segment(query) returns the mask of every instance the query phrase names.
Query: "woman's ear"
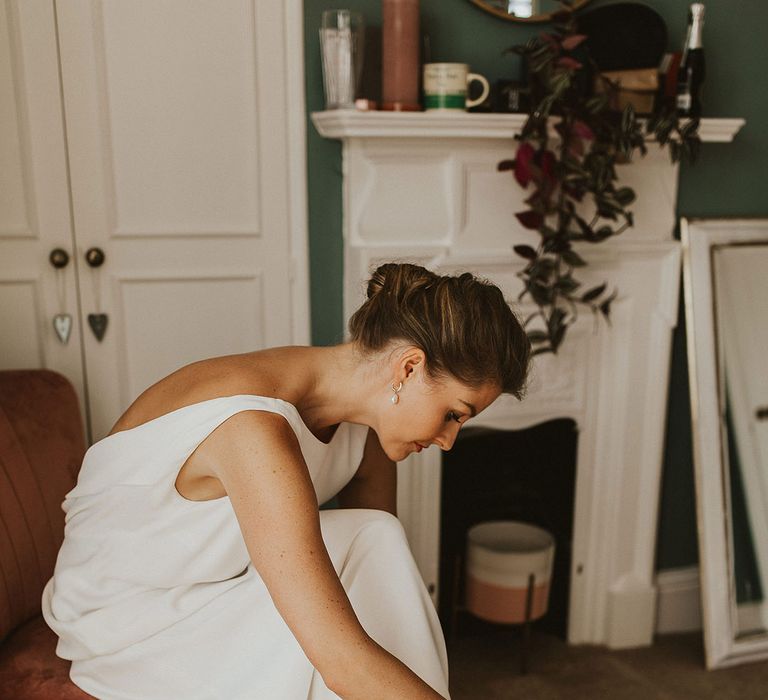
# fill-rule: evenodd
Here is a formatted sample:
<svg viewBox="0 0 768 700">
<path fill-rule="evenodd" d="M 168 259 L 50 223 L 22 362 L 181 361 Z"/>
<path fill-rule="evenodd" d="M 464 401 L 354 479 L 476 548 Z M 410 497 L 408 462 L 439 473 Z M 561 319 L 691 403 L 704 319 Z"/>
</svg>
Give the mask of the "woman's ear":
<svg viewBox="0 0 768 700">
<path fill-rule="evenodd" d="M 400 356 L 400 371 L 404 379 L 413 378 L 422 374 L 425 369 L 426 357 L 424 352 L 420 348 L 413 346 L 408 346 Z"/>
</svg>

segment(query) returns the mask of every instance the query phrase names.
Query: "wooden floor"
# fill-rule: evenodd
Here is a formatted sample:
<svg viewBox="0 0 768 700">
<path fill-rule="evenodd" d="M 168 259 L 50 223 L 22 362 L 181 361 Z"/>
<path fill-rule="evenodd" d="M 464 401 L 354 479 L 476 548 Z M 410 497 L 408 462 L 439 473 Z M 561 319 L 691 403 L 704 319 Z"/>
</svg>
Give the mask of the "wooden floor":
<svg viewBox="0 0 768 700">
<path fill-rule="evenodd" d="M 448 642 L 452 700 L 511 700 L 518 698 L 529 700 L 737 700 L 768 699 L 768 660 L 710 672 L 705 669 L 701 633 L 660 636 L 651 647 L 633 650 L 611 651 L 601 647 L 569 646 L 560 638 L 534 631 L 529 646 L 527 675 L 521 675 L 519 666 L 522 637 L 517 628 L 487 625 L 484 629 L 470 629 L 458 633 L 455 640 Z"/>
</svg>

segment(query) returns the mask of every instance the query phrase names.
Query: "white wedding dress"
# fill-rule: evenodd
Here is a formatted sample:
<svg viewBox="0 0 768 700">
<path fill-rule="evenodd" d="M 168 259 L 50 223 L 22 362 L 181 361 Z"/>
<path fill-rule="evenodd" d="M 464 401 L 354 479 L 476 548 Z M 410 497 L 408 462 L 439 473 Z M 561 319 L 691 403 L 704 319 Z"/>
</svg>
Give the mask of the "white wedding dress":
<svg viewBox="0 0 768 700">
<path fill-rule="evenodd" d="M 209 700 L 213 699 L 320 700 L 338 697 L 328 690 L 277 611 L 260 576 L 251 563 L 229 498 L 198 502 L 185 500 L 174 487 L 178 471 L 195 448 L 221 423 L 240 411 L 261 410 L 283 415 L 297 435 L 320 504 L 331 498 L 351 479 L 361 459 L 368 427 L 342 423 L 328 444 L 319 441 L 308 429 L 294 406 L 281 400 L 249 394 L 202 401 L 107 437 L 92 446 L 86 454 L 76 487 L 64 498 L 65 536 L 53 575 L 42 594 L 44 620 L 60 636 L 56 654 L 72 661 L 70 676 L 85 691 L 103 700 Z M 397 519 L 381 510 L 354 509 L 320 511 L 322 535 L 336 570 L 363 627 L 372 638 L 406 664 L 444 697 L 448 697 L 447 657 L 440 624 Z"/>
</svg>

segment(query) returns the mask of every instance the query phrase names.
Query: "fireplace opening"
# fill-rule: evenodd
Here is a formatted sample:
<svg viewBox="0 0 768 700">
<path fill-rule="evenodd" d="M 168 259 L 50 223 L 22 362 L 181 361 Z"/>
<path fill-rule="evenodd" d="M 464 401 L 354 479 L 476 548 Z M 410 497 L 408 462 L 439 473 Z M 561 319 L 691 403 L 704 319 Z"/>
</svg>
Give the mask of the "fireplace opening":
<svg viewBox="0 0 768 700">
<path fill-rule="evenodd" d="M 534 623 L 536 628 L 566 639 L 571 568 L 578 430 L 574 419 L 558 418 L 525 429 L 512 431 L 477 428 L 462 431 L 452 450 L 442 456 L 442 470 L 439 582 L 439 615 L 446 635 L 453 634 L 452 607 L 455 600 L 463 607 L 465 578 L 466 534 L 471 526 L 484 521 L 497 520 L 523 521 L 547 529 L 555 539 L 555 554 L 547 613 Z M 461 613 L 457 619 L 459 631 L 470 625 L 474 628 L 491 625 L 473 618 L 467 613 Z"/>
</svg>

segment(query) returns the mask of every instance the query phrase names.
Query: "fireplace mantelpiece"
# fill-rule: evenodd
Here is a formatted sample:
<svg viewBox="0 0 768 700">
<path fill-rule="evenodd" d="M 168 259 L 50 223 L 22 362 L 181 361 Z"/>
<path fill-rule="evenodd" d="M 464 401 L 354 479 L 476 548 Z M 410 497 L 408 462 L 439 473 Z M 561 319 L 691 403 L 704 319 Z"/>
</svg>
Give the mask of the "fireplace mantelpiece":
<svg viewBox="0 0 768 700">
<path fill-rule="evenodd" d="M 672 329 L 676 323 L 681 249 L 673 237 L 678 170 L 666 152 L 650 143 L 647 156 L 619 169 L 622 181 L 636 190 L 635 227 L 596 247 L 585 244 L 576 250 L 591 263 L 577 275 L 586 287 L 606 281 L 619 290 L 609 327 L 584 311 L 566 339 L 558 356 L 538 356 L 528 397 L 521 403 L 505 395 L 471 424 L 514 430 L 556 417 L 573 417 L 579 428 L 568 638 L 571 643 L 606 644 L 614 648 L 651 644 L 655 618 L 654 555 Z M 347 319 L 363 299 L 363 284 L 372 266 L 394 259 L 415 261 L 441 273 L 468 269 L 497 283 L 512 301 L 523 287 L 516 275 L 522 265 L 510 250 L 516 243 L 531 243 L 532 234 L 518 225 L 513 214 L 524 209 L 525 194 L 508 173 L 497 173 L 496 163 L 515 154 L 513 136 L 522 127 L 525 115 L 323 112 L 311 117 L 322 135 L 343 140 L 344 258 L 344 312 Z M 441 454 L 434 446 L 399 464 L 398 509 L 424 580 L 437 597 Z M 700 132 L 704 141 L 730 142 L 744 122 L 737 119 L 703 120 Z"/>
<path fill-rule="evenodd" d="M 511 138 L 520 131 L 527 118 L 526 114 L 487 114 L 458 112 L 454 113 L 440 112 L 362 112 L 354 110 L 331 110 L 312 114 L 312 120 L 321 136 L 340 139 L 361 138 L 420 138 L 431 139 L 456 138 L 491 139 L 498 138 Z M 699 134 L 703 142 L 731 142 L 746 120 L 735 118 L 711 119 L 701 119 Z"/>
</svg>

